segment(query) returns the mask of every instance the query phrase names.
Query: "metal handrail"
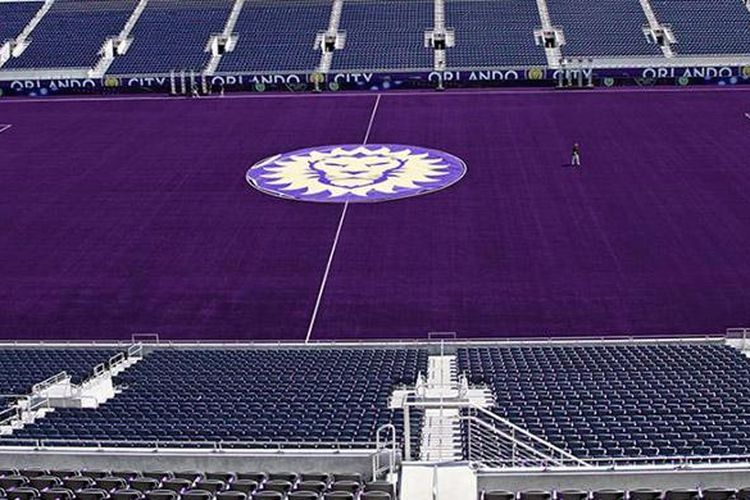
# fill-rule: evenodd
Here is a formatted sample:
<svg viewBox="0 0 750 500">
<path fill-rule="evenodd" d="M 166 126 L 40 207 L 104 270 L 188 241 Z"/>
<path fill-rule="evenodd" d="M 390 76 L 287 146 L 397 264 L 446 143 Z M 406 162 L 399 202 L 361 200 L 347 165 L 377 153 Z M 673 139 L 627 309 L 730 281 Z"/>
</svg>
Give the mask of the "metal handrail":
<svg viewBox="0 0 750 500">
<path fill-rule="evenodd" d="M 21 415 L 21 411 L 20 407 L 16 405 L 16 406 L 9 407 L 1 411 L 0 412 L 0 426 L 8 425 L 14 421 L 20 419 Z"/>
<path fill-rule="evenodd" d="M 379 477 L 380 473 L 386 470 L 391 474 L 394 472 L 396 463 L 396 455 L 398 451 L 397 440 L 397 430 L 393 424 L 384 424 L 376 430 L 376 451 L 373 458 L 373 481 Z M 388 468 L 381 467 L 381 453 L 387 452 L 388 456 Z M 388 433 L 383 440 L 381 437 L 381 433 Z"/>
<path fill-rule="evenodd" d="M 553 455 L 549 455 L 540 450 L 518 440 L 517 438 L 506 433 L 494 426 L 482 420 L 475 417 L 461 417 L 461 421 L 468 421 L 476 424 L 491 432 L 496 434 L 512 443 L 513 452 L 516 453 L 518 447 L 533 456 L 549 464 L 558 463 L 562 466 L 566 460 L 571 461 L 581 467 L 590 467 L 590 464 L 564 451 L 562 456 L 557 458 Z M 554 445 L 547 445 L 551 448 L 555 449 Z"/>
<path fill-rule="evenodd" d="M 684 455 L 662 456 L 622 457 L 616 457 L 588 458 L 587 462 L 593 466 L 613 467 L 624 466 L 632 466 L 640 464 L 649 465 L 656 465 L 660 464 L 669 465 L 686 465 L 694 463 L 705 463 L 739 462 L 750 463 L 750 454 L 735 454 L 731 455 Z"/>
<path fill-rule="evenodd" d="M 726 339 L 726 332 L 715 332 L 707 334 L 692 334 L 686 333 L 660 334 L 656 336 L 623 335 L 601 336 L 587 336 L 583 335 L 566 337 L 538 336 L 494 338 L 463 337 L 452 341 L 446 341 L 452 346 L 474 346 L 491 345 L 496 346 L 519 345 L 549 345 L 583 343 L 588 344 L 619 344 L 624 343 L 653 344 L 683 342 L 694 343 L 720 343 Z M 229 339 L 200 341 L 195 339 L 185 340 L 160 340 L 157 348 L 224 348 L 246 347 L 251 348 L 282 347 L 315 349 L 323 346 L 368 348 L 366 347 L 399 349 L 405 346 L 439 345 L 439 342 L 426 339 L 401 339 L 373 338 L 368 340 L 322 341 L 312 339 L 309 343 L 289 341 L 290 342 L 262 340 L 233 340 Z M 11 348 L 18 347 L 123 347 L 133 344 L 129 341 L 75 341 L 51 340 L 47 341 L 0 341 L 0 346 Z"/>
<path fill-rule="evenodd" d="M 122 352 L 120 352 L 109 358 L 107 364 L 110 368 L 110 369 L 126 360 L 126 354 Z"/>
<path fill-rule="evenodd" d="M 150 440 L 105 440 L 41 439 L 23 438 L 15 439 L 11 437 L 6 441 L 0 439 L 0 448 L 19 448 L 28 447 L 37 449 L 56 448 L 81 448 L 104 449 L 109 448 L 121 450 L 147 449 L 154 451 L 162 449 L 179 449 L 183 450 L 196 449 L 212 449 L 216 451 L 244 449 L 282 452 L 302 449 L 320 451 L 333 451 L 338 453 L 349 450 L 373 451 L 376 447 L 376 442 L 317 442 L 299 441 L 279 442 L 257 441 L 206 441 Z"/>
<path fill-rule="evenodd" d="M 513 439 L 517 441 L 517 434 L 520 434 L 543 446 L 551 449 L 562 458 L 577 462 L 584 466 L 588 466 L 587 462 L 545 440 L 507 420 L 488 410 L 474 403 L 470 403 L 468 406 L 472 409 L 477 411 L 493 420 L 509 427 L 515 432 Z"/>
<path fill-rule="evenodd" d="M 33 385 L 31 390 L 32 394 L 38 393 L 56 384 L 61 382 L 66 379 L 70 378 L 66 371 L 62 371 L 54 375 L 43 381 Z"/>
<path fill-rule="evenodd" d="M 143 342 L 138 342 L 131 345 L 127 347 L 127 358 L 136 357 L 143 357 Z"/>
</svg>

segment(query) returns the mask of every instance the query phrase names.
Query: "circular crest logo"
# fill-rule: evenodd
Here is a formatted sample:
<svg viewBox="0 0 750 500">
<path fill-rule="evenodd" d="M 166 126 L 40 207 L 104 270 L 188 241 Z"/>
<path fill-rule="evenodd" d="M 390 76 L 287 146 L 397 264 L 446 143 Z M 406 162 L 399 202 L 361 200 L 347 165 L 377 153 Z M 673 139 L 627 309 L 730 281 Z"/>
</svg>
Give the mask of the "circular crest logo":
<svg viewBox="0 0 750 500">
<path fill-rule="evenodd" d="M 121 84 L 118 78 L 114 77 L 107 77 L 104 81 L 104 86 L 108 88 L 112 88 L 117 87 Z"/>
<path fill-rule="evenodd" d="M 419 147 L 394 144 L 379 144 L 361 145 L 352 144 L 325 146 L 303 149 L 273 156 L 258 163 L 248 170 L 246 177 L 249 184 L 260 191 L 279 197 L 303 201 L 339 203 L 350 202 L 377 202 L 423 195 L 447 188 L 461 179 L 466 172 L 466 164 L 457 157 L 441 151 Z"/>
<path fill-rule="evenodd" d="M 544 69 L 536 67 L 534 67 L 527 70 L 527 78 L 530 80 L 539 80 L 543 79 L 544 75 Z"/>
</svg>

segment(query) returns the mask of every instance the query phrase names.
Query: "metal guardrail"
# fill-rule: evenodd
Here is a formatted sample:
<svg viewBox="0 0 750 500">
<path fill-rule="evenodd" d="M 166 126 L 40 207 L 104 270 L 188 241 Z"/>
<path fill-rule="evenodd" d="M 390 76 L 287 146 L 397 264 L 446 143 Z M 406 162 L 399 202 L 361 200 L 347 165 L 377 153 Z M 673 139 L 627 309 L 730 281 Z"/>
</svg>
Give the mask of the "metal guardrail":
<svg viewBox="0 0 750 500">
<path fill-rule="evenodd" d="M 18 405 L 14 405 L 0 411 L 0 426 L 4 426 L 11 425 L 14 421 L 18 421 L 21 417 L 21 410 Z M 1 395 L 0 398 L 4 398 Z"/>
<path fill-rule="evenodd" d="M 41 392 L 48 388 L 65 380 L 70 378 L 66 371 L 62 371 L 52 376 L 47 379 L 32 386 L 31 394 L 36 394 Z"/>
<path fill-rule="evenodd" d="M 726 331 L 726 338 L 727 342 L 734 341 L 739 341 L 739 349 L 744 350 L 747 346 L 747 340 L 750 335 L 750 328 L 739 327 L 737 328 L 728 328 Z"/>
<path fill-rule="evenodd" d="M 517 345 L 559 345 L 580 343 L 587 344 L 655 344 L 683 342 L 688 343 L 720 343 L 726 340 L 726 333 L 697 334 L 675 333 L 676 334 L 591 336 L 582 335 L 562 337 L 546 336 L 478 338 L 474 337 L 459 337 L 455 340 L 430 340 L 426 338 L 391 339 L 331 340 L 312 340 L 308 343 L 277 340 L 233 340 L 229 339 L 215 340 L 161 340 L 157 343 L 153 343 L 154 348 L 239 348 L 243 347 L 254 348 L 302 348 L 313 349 L 321 347 L 388 348 L 397 349 L 410 346 L 435 346 L 444 343 L 453 347 L 460 346 L 476 347 L 486 345 L 502 346 Z M 134 344 L 126 341 L 95 341 L 79 342 L 50 340 L 33 342 L 19 341 L 0 341 L 0 348 L 33 348 L 70 347 L 81 348 L 118 347 L 127 348 Z"/>
<path fill-rule="evenodd" d="M 95 450 L 107 449 L 130 450 L 141 449 L 154 452 L 161 450 L 210 450 L 214 452 L 248 450 L 283 453 L 298 450 L 338 453 L 357 450 L 371 452 L 377 449 L 377 442 L 318 442 L 300 441 L 278 442 L 256 441 L 220 441 L 136 440 L 132 441 L 124 440 L 99 440 L 33 439 L 23 438 L 15 439 L 10 437 L 0 441 L 0 448 L 31 448 L 37 450 L 51 449 L 88 448 Z"/>
<path fill-rule="evenodd" d="M 144 354 L 143 342 L 137 342 L 128 347 L 127 352 L 127 358 L 135 357 L 136 358 L 142 358 Z"/>
<path fill-rule="evenodd" d="M 465 426 L 466 438 L 464 451 L 470 461 L 481 464 L 486 467 L 578 467 L 587 468 L 592 466 L 587 462 L 501 417 L 472 403 L 459 418 Z"/>
<path fill-rule="evenodd" d="M 652 457 L 621 457 L 587 458 L 585 461 L 595 467 L 613 468 L 612 469 L 627 467 L 667 465 L 677 467 L 683 467 L 694 465 L 741 463 L 750 463 L 750 454 L 735 455 L 684 455 Z"/>
<path fill-rule="evenodd" d="M 376 434 L 376 450 L 373 456 L 373 467 L 372 474 L 373 480 L 377 480 L 381 474 L 386 473 L 392 474 L 395 471 L 397 455 L 400 451 L 397 442 L 397 431 L 394 425 L 390 424 L 385 424 L 377 429 Z M 387 464 L 382 465 L 382 455 L 387 454 Z"/>
</svg>

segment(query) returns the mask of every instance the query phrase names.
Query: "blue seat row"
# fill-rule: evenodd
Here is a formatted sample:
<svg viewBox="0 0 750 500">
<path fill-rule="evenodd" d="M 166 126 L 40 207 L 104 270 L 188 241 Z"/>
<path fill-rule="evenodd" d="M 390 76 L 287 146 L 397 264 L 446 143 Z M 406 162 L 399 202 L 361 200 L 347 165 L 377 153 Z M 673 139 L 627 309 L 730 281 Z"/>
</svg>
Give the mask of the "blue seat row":
<svg viewBox="0 0 750 500">
<path fill-rule="evenodd" d="M 42 2 L 2 2 L 0 5 L 0 18 L 3 22 L 0 22 L 0 46 L 6 40 L 16 38 L 41 7 Z"/>
<path fill-rule="evenodd" d="M 581 458 L 621 457 L 742 455 L 750 451 L 750 389 L 743 381 L 750 375 L 750 361 L 738 351 L 727 346 L 714 344 L 613 345 L 598 346 L 511 347 L 459 349 L 458 366 L 474 384 L 487 384 L 493 389 L 496 405 L 494 411 L 522 427 Z"/>
<path fill-rule="evenodd" d="M 107 38 L 118 35 L 135 7 L 137 0 L 98 0 L 94 2 L 82 0 L 56 0 L 50 9 L 33 31 L 29 39 L 29 45 L 20 57 L 11 59 L 4 65 L 2 69 L 92 68 L 100 56 L 100 52 Z"/>
<path fill-rule="evenodd" d="M 430 69 L 434 67 L 434 52 L 424 44 L 424 32 L 433 27 L 434 2 L 427 0 L 390 0 L 386 1 L 352 0 L 344 3 L 341 20 L 340 29 L 346 31 L 346 47 L 334 54 L 332 69 L 337 70 L 388 69 Z"/>
<path fill-rule="evenodd" d="M 132 42 L 125 55 L 116 57 L 109 69 L 109 74 L 165 73 L 171 70 L 193 70 L 198 73 L 204 69 L 210 57 L 210 53 L 207 49 L 211 35 L 221 32 L 232 8 L 232 0 L 151 0 L 139 18 L 130 35 Z"/>
<path fill-rule="evenodd" d="M 724 0 L 651 0 L 652 7 L 659 21 L 671 26 L 677 42 L 673 47 L 676 53 L 686 55 L 750 54 L 750 14 L 742 1 Z"/>
<path fill-rule="evenodd" d="M 404 428 L 402 412 L 389 409 L 388 402 L 396 385 L 415 384 L 417 374 L 427 370 L 427 351 L 419 349 L 317 349 L 157 350 L 121 374 L 116 383 L 123 388 L 123 392 L 97 409 L 61 409 L 13 433 L 5 442 L 44 439 L 68 443 L 92 441 L 114 444 L 118 442 L 185 442 L 258 443 L 290 443 L 303 442 L 319 445 L 368 445 L 374 442 L 377 429 L 384 424 L 393 423 L 400 434 Z M 414 412 L 411 423 L 412 429 L 419 429 L 421 414 Z M 419 431 L 414 431 L 414 446 L 418 449 Z"/>
<path fill-rule="evenodd" d="M 331 13 L 332 2 L 328 0 L 287 0 L 283 2 L 263 0 L 245 3 L 234 29 L 237 39 L 237 44 L 234 51 L 223 55 L 218 68 L 219 72 L 231 72 L 313 71 L 319 64 L 322 52 L 315 48 L 316 34 L 326 31 Z"/>
<path fill-rule="evenodd" d="M 655 57 L 662 54 L 660 47 L 654 43 L 649 43 L 643 31 L 644 26 L 648 26 L 648 22 L 639 2 L 631 0 L 609 0 L 605 2 L 592 2 L 585 0 L 548 0 L 547 4 L 553 24 L 562 26 L 566 42 L 562 49 L 563 56 L 611 57 L 632 56 L 648 56 Z"/>
<path fill-rule="evenodd" d="M 455 32 L 455 46 L 447 51 L 447 65 L 452 68 L 474 68 L 535 65 L 546 65 L 547 61 L 543 47 L 537 45 L 533 33 L 541 24 L 535 0 L 454 0 L 446 3 L 446 25 L 453 28 Z"/>
<path fill-rule="evenodd" d="M 71 349 L 1 348 L 0 353 L 0 394 L 26 394 L 30 392 L 33 385 L 65 370 L 71 377 L 73 383 L 77 383 L 88 376 L 96 365 L 105 362 L 117 353 L 117 350 L 103 349 Z"/>
</svg>

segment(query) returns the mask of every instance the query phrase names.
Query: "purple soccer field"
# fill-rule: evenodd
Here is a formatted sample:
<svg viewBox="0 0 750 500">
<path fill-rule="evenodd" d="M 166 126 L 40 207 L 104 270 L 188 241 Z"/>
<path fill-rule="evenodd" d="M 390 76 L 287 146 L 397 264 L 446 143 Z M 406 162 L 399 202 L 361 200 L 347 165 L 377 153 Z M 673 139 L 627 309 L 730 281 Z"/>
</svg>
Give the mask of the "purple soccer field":
<svg viewBox="0 0 750 500">
<path fill-rule="evenodd" d="M 162 339 L 305 341 L 344 206 L 280 200 L 250 189 L 243 176 L 252 163 L 277 153 L 315 145 L 362 142 L 369 127 L 371 143 L 401 143 L 440 149 L 461 157 L 468 165 L 467 175 L 453 187 L 425 196 L 376 204 L 350 204 L 343 220 L 309 341 L 423 338 L 431 331 L 455 331 L 459 338 L 561 335 L 720 333 L 725 327 L 750 325 L 750 120 L 748 91 L 711 89 L 684 91 L 509 92 L 383 95 L 374 114 L 376 95 L 268 96 L 191 100 L 0 101 L 0 123 L 13 126 L 0 133 L 0 337 L 7 339 L 129 339 L 133 332 L 158 332 Z M 580 172 L 565 166 L 573 140 L 581 142 L 584 167 Z"/>
</svg>

